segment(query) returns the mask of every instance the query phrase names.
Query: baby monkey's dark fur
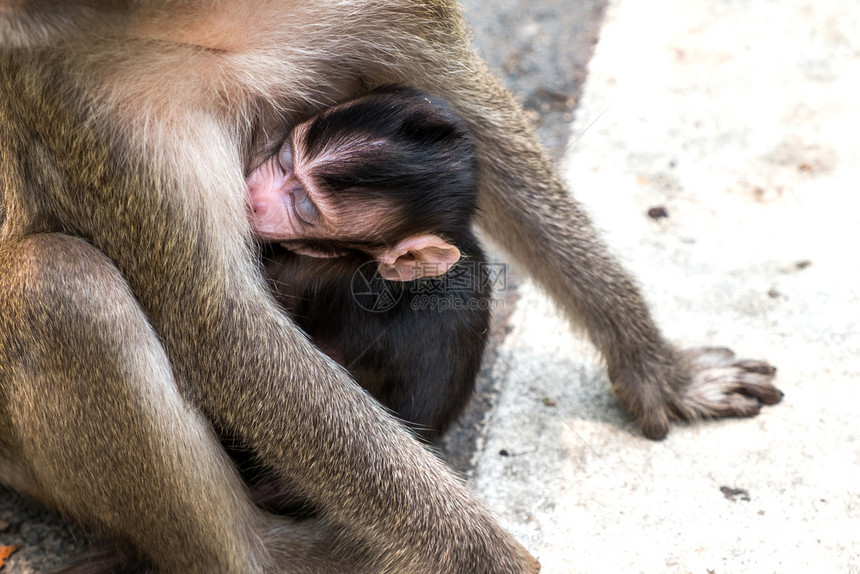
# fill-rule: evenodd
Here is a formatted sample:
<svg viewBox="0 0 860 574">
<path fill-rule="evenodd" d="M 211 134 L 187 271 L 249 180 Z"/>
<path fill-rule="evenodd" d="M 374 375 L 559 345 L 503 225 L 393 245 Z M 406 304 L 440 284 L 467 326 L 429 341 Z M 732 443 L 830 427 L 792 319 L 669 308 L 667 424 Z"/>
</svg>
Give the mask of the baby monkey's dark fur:
<svg viewBox="0 0 860 574">
<path fill-rule="evenodd" d="M 490 316 L 489 305 L 490 289 L 485 273 L 485 257 L 472 228 L 477 202 L 477 159 L 465 125 L 443 100 L 414 88 L 386 87 L 323 112 L 311 122 L 302 141 L 306 158 L 335 143 L 351 150 L 350 156 L 327 163 L 327 172 L 313 175 L 324 184 L 326 194 L 347 209 L 360 213 L 369 196 L 382 201 L 396 216 L 379 225 L 382 244 L 394 244 L 416 233 L 432 233 L 444 238 L 460 250 L 462 260 L 444 275 L 405 282 L 384 280 L 378 273 L 372 257 L 355 244 L 313 243 L 316 249 L 347 250 L 341 257 L 323 258 L 300 256 L 274 244 L 265 247 L 264 263 L 278 300 L 314 342 L 349 370 L 354 379 L 425 439 L 432 440 L 442 434 L 459 414 L 472 393 L 486 342 Z"/>
</svg>

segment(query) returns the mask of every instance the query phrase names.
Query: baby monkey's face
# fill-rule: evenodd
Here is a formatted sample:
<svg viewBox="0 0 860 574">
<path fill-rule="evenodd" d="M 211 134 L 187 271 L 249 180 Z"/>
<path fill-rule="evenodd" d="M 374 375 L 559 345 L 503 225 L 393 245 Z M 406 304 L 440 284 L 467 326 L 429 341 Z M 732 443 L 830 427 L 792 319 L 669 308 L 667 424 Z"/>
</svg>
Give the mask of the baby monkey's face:
<svg viewBox="0 0 860 574">
<path fill-rule="evenodd" d="M 258 239 L 279 243 L 292 252 L 315 257 L 339 258 L 343 266 L 371 258 L 377 262 L 380 275 L 387 280 L 406 281 L 442 275 L 460 260 L 459 244 L 474 244 L 471 228 L 477 192 L 477 160 L 464 124 L 442 102 L 415 89 L 389 87 L 329 107 L 294 128 L 281 148 L 247 177 L 249 218 Z"/>
<path fill-rule="evenodd" d="M 373 177 L 357 177 L 349 166 L 374 166 L 372 159 L 388 142 L 384 139 L 364 137 L 358 133 L 318 143 L 318 149 L 309 150 L 306 136 L 309 123 L 305 122 L 296 127 L 279 150 L 251 173 L 246 180 L 252 228 L 260 239 L 269 242 L 277 242 L 295 253 L 315 257 L 330 258 L 358 251 L 378 261 L 380 275 L 388 280 L 406 281 L 443 274 L 460 259 L 459 249 L 438 235 L 416 228 L 404 237 L 396 237 L 404 194 L 390 189 L 384 191 L 392 197 L 380 197 L 380 189 L 373 190 L 366 186 Z M 339 188 L 332 181 L 341 181 Z"/>
<path fill-rule="evenodd" d="M 307 122 L 296 127 L 276 154 L 268 159 L 248 176 L 247 180 L 251 225 L 257 236 L 265 241 L 282 243 L 291 250 L 301 254 L 329 258 L 332 254 L 318 251 L 305 244 L 329 240 L 344 242 L 363 239 L 380 231 L 371 214 L 374 210 L 364 208 L 369 206 L 355 205 L 346 210 L 341 202 L 332 201 L 331 194 L 322 188 L 316 176 L 315 164 L 324 161 L 330 165 L 338 160 L 338 155 L 346 152 L 338 147 L 332 147 L 323 154 L 315 154 L 315 161 L 306 160 L 304 136 L 306 132 Z"/>
<path fill-rule="evenodd" d="M 301 156 L 296 157 L 294 153 L 296 136 L 300 131 L 300 125 L 290 136 L 277 153 L 268 159 L 247 177 L 252 228 L 260 238 L 267 241 L 280 241 L 323 237 L 336 214 L 332 211 L 324 213 L 325 203 L 320 193 L 315 193 L 310 171 L 305 166 Z"/>
</svg>

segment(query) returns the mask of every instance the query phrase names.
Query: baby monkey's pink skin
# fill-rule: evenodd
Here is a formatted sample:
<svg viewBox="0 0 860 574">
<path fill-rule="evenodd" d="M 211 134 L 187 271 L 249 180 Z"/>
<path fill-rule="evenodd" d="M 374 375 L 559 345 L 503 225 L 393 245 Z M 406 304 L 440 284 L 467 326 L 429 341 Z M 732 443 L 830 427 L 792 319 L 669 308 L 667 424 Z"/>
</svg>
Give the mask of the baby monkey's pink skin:
<svg viewBox="0 0 860 574">
<path fill-rule="evenodd" d="M 318 233 L 312 233 L 309 228 L 321 223 L 319 209 L 309 197 L 306 186 L 297 176 L 293 166 L 291 142 L 288 140 L 277 153 L 270 157 L 250 174 L 246 181 L 248 188 L 248 200 L 252 212 L 250 218 L 253 230 L 261 240 L 273 242 L 310 237 L 319 237 Z"/>
<path fill-rule="evenodd" d="M 274 241 L 293 237 L 292 228 L 288 224 L 291 219 L 293 197 L 286 186 L 291 174 L 285 173 L 277 164 L 277 156 L 273 156 L 259 167 L 248 177 L 247 182 L 249 194 L 249 204 L 252 210 L 251 221 L 254 232 L 263 240 Z"/>
<path fill-rule="evenodd" d="M 308 165 L 292 152 L 303 148 L 295 144 L 302 138 L 304 124 L 300 124 L 290 135 L 278 152 L 266 160 L 247 177 L 248 202 L 251 209 L 250 222 L 255 233 L 262 241 L 279 242 L 295 253 L 313 257 L 333 257 L 331 253 L 323 253 L 294 242 L 303 239 L 331 239 L 343 241 L 379 232 L 381 217 L 375 216 L 370 206 L 356 205 L 347 213 L 337 210 L 326 201 L 325 194 L 315 187 L 312 165 Z M 377 260 L 380 274 L 388 280 L 409 281 L 420 278 L 442 275 L 460 259 L 460 250 L 435 234 L 421 233 L 416 231 L 416 235 L 397 241 L 392 241 L 389 247 L 374 249 L 366 253 Z M 336 156 L 339 150 L 335 147 L 330 153 Z"/>
</svg>

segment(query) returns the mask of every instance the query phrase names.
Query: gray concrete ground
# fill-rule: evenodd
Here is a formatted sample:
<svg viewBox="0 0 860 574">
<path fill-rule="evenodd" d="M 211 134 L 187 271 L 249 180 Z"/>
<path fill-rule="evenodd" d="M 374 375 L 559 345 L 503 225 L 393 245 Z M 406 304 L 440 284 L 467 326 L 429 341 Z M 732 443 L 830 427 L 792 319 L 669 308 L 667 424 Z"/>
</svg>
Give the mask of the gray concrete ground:
<svg viewBox="0 0 860 574">
<path fill-rule="evenodd" d="M 860 572 L 860 425 L 856 423 L 860 366 L 860 280 L 857 263 L 860 214 L 860 3 L 800 0 L 734 2 L 705 0 L 610 1 L 562 168 L 576 195 L 587 207 L 615 252 L 638 278 L 666 335 L 684 345 L 728 345 L 747 356 L 767 358 L 780 367 L 778 382 L 787 395 L 781 405 L 765 408 L 757 418 L 676 426 L 665 442 L 645 440 L 607 392 L 608 382 L 591 347 L 573 335 L 547 299 L 526 283 L 494 369 L 501 393 L 476 460 L 473 484 L 508 526 L 541 560 L 546 572 L 743 573 Z M 669 216 L 655 221 L 646 214 L 653 207 L 663 207 Z"/>
<path fill-rule="evenodd" d="M 544 572 L 745 573 L 860 572 L 860 429 L 852 417 L 860 392 L 852 384 L 860 372 L 860 288 L 855 251 L 860 235 L 860 157 L 860 111 L 860 3 L 834 0 L 667 0 L 611 2 L 580 99 L 592 42 L 597 37 L 605 3 L 564 0 L 468 0 L 465 4 L 481 50 L 534 112 L 541 136 L 557 157 L 577 197 L 587 206 L 614 251 L 637 277 L 667 335 L 683 345 L 725 344 L 750 357 L 765 357 L 777 364 L 785 401 L 754 418 L 675 426 L 665 442 L 646 441 L 609 394 L 606 378 L 592 347 L 574 335 L 546 298 L 513 270 L 510 284 L 519 284 L 517 305 L 505 298 L 511 318 L 491 356 L 482 404 L 491 407 L 486 419 L 471 421 L 480 431 L 461 444 L 459 466 L 468 472 L 473 486 L 514 533 L 543 561 Z M 3 572 L 43 572 L 87 541 L 79 534 L 9 494 L 0 494 L 0 544 L 25 544 Z M 663 206 L 669 218 L 651 219 L 646 212 Z"/>
</svg>

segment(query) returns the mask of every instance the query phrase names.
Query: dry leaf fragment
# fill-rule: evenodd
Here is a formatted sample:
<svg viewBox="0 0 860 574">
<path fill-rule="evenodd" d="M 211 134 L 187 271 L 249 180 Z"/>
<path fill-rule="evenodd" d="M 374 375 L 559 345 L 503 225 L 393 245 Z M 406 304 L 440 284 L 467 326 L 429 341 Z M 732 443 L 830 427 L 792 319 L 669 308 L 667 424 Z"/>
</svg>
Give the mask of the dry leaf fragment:
<svg viewBox="0 0 860 574">
<path fill-rule="evenodd" d="M 0 570 L 5 565 L 9 557 L 22 547 L 19 545 L 10 545 L 8 546 L 0 546 Z"/>
</svg>

